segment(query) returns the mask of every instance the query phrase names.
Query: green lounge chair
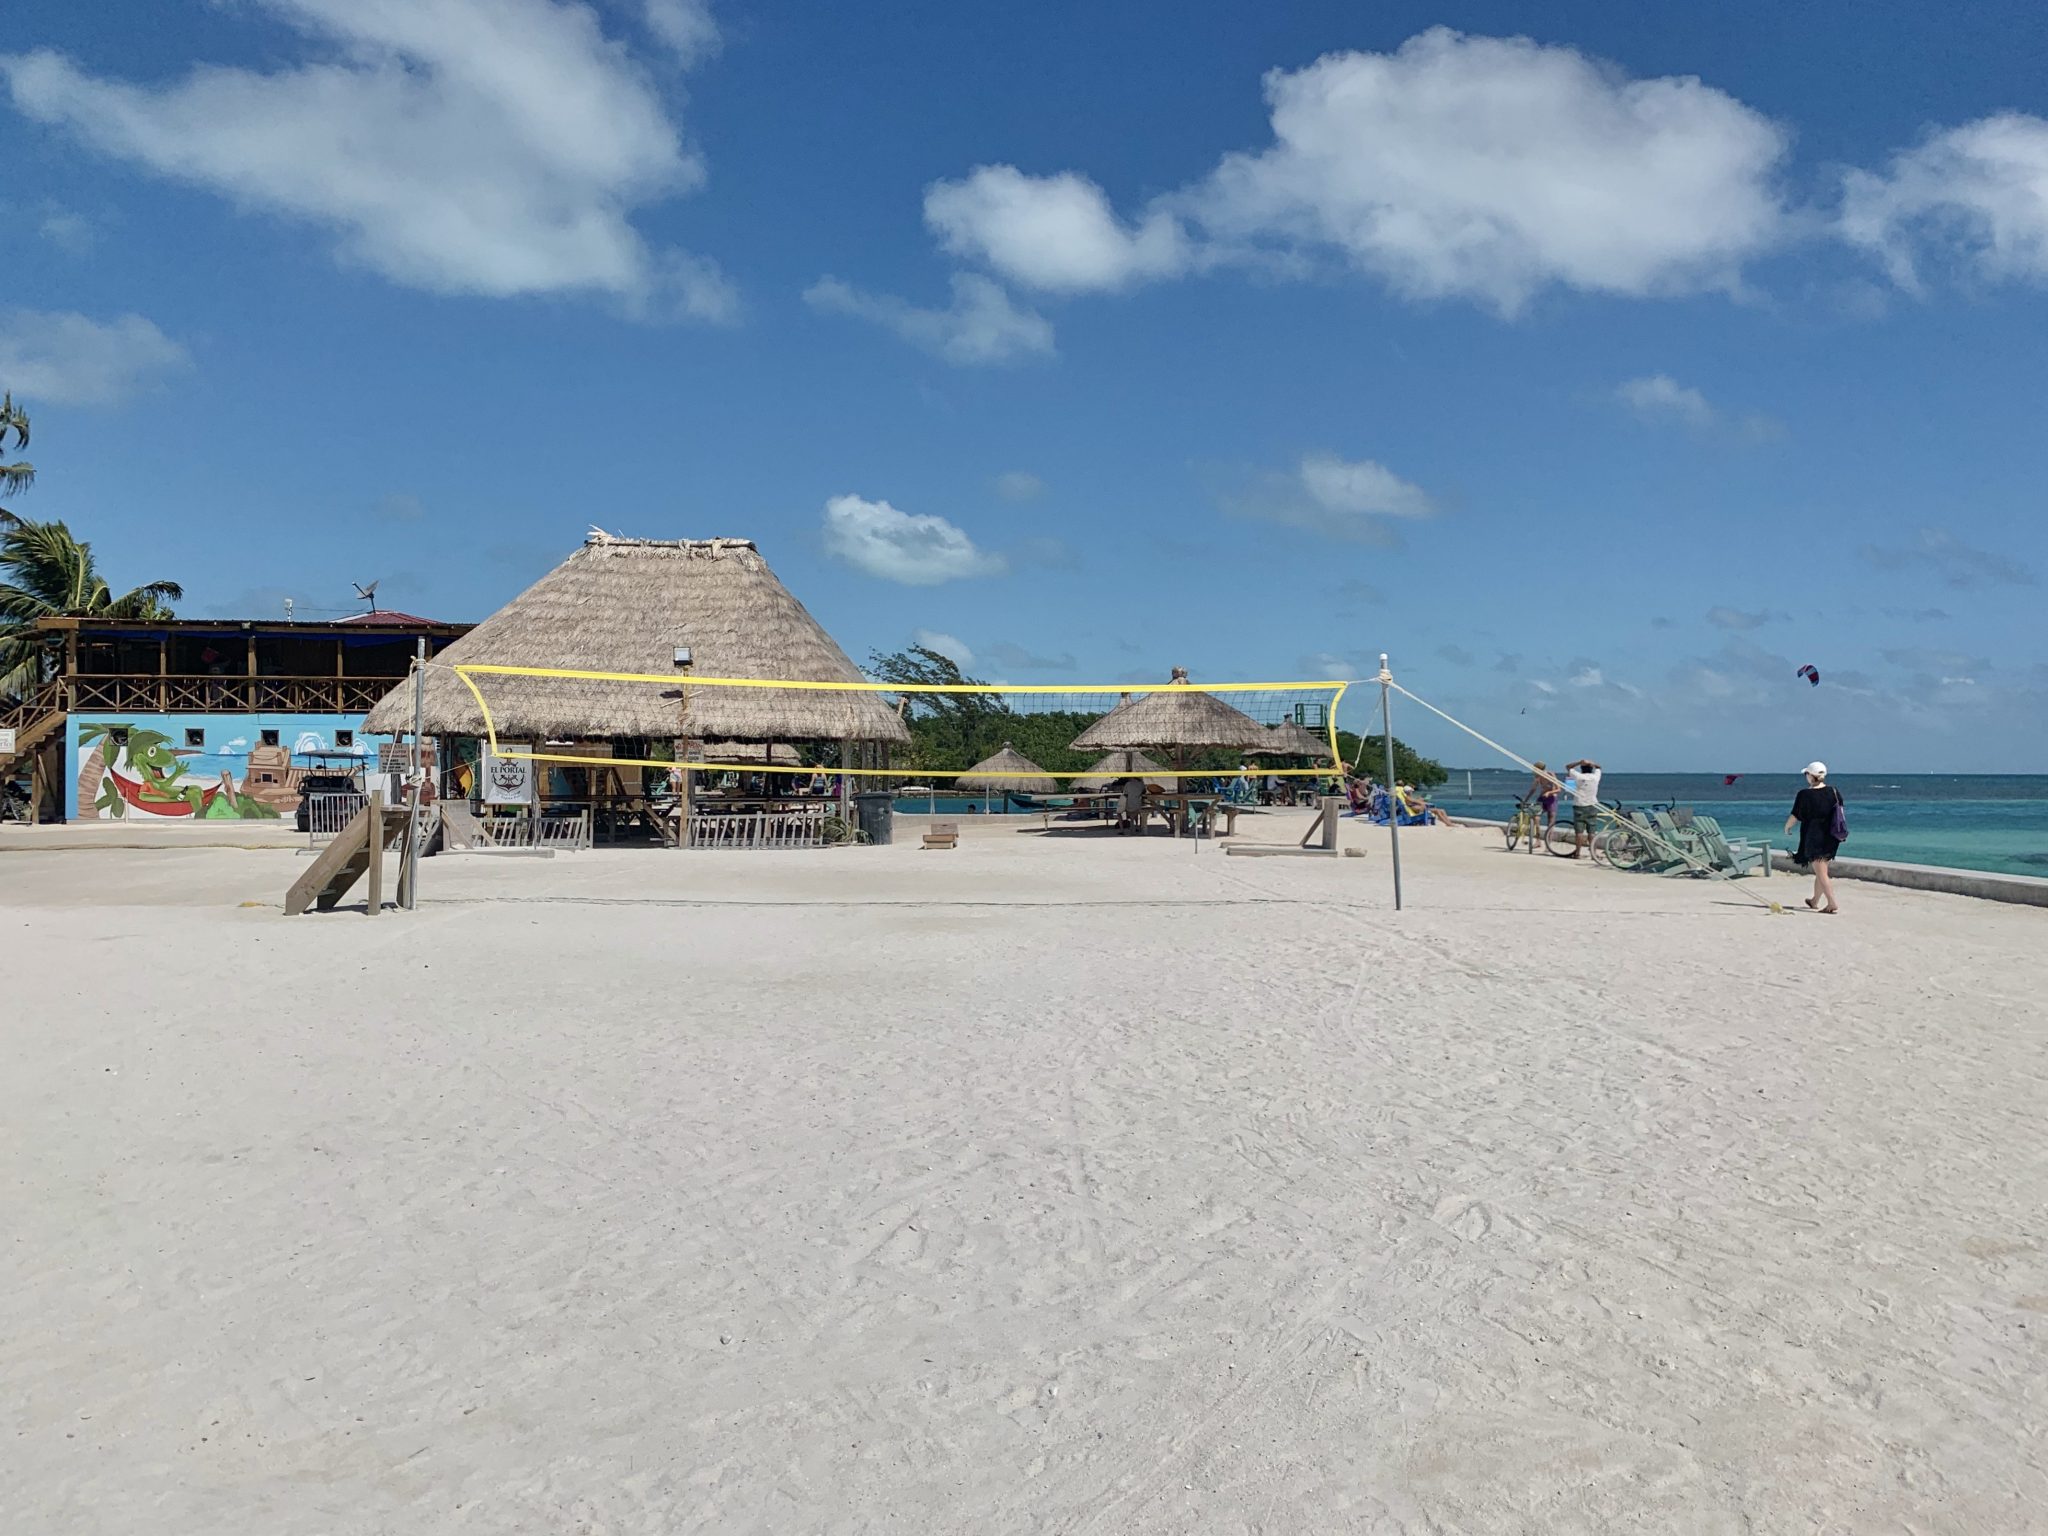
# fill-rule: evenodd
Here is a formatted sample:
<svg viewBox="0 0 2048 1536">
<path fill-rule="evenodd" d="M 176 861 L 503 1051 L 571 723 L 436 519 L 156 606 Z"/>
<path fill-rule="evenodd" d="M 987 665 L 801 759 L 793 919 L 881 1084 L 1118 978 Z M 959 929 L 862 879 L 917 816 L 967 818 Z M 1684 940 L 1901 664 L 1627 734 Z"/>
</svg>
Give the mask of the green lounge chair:
<svg viewBox="0 0 2048 1536">
<path fill-rule="evenodd" d="M 1726 837 L 1715 818 L 1707 817 L 1694 817 L 1694 831 L 1699 834 L 1706 851 L 1707 860 L 1715 868 L 1738 878 L 1761 868 L 1768 875 L 1770 850 L 1767 844 L 1757 844 L 1744 840 L 1731 840 Z"/>
</svg>

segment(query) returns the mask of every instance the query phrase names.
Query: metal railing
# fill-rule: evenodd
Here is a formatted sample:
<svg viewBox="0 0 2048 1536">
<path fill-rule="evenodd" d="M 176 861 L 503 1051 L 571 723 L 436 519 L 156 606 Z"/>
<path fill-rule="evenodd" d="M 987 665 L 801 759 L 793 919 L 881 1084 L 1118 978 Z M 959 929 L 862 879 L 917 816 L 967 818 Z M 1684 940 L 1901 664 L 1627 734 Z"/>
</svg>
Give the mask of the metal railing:
<svg viewBox="0 0 2048 1536">
<path fill-rule="evenodd" d="M 367 802 L 367 798 L 361 791 L 314 791 L 303 796 L 307 817 L 308 847 L 320 847 L 342 832 Z"/>
<path fill-rule="evenodd" d="M 691 848 L 808 848 L 824 846 L 829 804 L 735 812 L 693 812 L 688 820 L 687 846 Z"/>
<path fill-rule="evenodd" d="M 591 812 L 587 809 L 568 814 L 537 814 L 521 809 L 479 813 L 476 819 L 476 847 L 503 850 L 545 849 L 567 851 L 582 851 L 592 848 Z"/>
</svg>

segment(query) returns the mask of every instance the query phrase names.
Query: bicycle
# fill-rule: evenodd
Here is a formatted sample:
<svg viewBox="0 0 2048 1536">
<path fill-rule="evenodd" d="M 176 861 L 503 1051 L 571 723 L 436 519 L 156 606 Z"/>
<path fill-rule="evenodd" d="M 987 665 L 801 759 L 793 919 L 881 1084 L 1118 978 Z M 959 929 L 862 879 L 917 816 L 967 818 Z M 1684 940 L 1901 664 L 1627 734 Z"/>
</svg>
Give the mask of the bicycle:
<svg viewBox="0 0 2048 1536">
<path fill-rule="evenodd" d="M 1541 828 L 1538 810 L 1529 798 L 1517 800 L 1515 813 L 1504 829 L 1507 848 L 1511 853 L 1525 841 L 1530 853 L 1536 853 L 1541 839 Z"/>
<path fill-rule="evenodd" d="M 1611 806 L 1603 804 L 1598 807 L 1598 820 L 1588 833 L 1583 851 L 1592 862 L 1628 871 L 1653 863 L 1663 856 L 1638 816 L 1619 800 Z M 1581 852 L 1575 821 L 1560 820 L 1551 827 L 1546 840 L 1549 852 L 1555 857 L 1574 858 Z M 1646 812 L 1669 811 L 1676 807 L 1668 803 L 1649 806 Z"/>
</svg>

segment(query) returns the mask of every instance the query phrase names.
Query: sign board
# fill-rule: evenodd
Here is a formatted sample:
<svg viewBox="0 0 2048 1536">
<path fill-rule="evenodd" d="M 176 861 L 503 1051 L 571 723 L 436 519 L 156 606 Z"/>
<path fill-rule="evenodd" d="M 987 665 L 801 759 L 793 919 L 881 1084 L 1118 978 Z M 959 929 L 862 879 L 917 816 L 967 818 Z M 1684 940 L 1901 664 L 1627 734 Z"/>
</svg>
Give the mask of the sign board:
<svg viewBox="0 0 2048 1536">
<path fill-rule="evenodd" d="M 525 758 L 498 756 L 486 744 L 480 774 L 485 804 L 531 806 L 536 800 L 535 763 Z M 530 743 L 505 743 L 512 751 L 529 752 L 534 749 Z"/>
<path fill-rule="evenodd" d="M 0 757 L 12 756 L 16 749 L 16 732 L 14 728 L 0 728 Z"/>
</svg>

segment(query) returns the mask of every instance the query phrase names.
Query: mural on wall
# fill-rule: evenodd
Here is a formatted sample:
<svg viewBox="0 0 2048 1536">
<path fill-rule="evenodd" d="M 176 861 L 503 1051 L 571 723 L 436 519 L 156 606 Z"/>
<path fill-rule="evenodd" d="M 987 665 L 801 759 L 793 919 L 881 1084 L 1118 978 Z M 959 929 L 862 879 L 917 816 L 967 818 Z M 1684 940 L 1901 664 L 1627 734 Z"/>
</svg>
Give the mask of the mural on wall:
<svg viewBox="0 0 2048 1536">
<path fill-rule="evenodd" d="M 72 749 L 78 766 L 70 815 L 87 819 L 278 819 L 296 813 L 306 773 L 348 773 L 360 767 L 373 744 L 353 732 L 360 720 L 345 716 L 199 716 L 151 715 L 74 721 Z M 346 745 L 333 745 L 343 731 L 353 739 Z M 194 732 L 200 744 L 180 746 Z M 263 739 L 274 733 L 276 745 Z"/>
</svg>

